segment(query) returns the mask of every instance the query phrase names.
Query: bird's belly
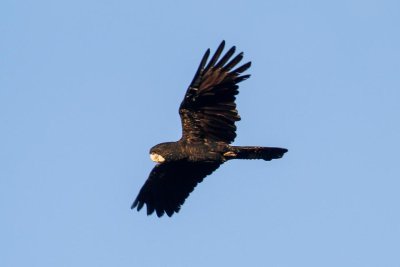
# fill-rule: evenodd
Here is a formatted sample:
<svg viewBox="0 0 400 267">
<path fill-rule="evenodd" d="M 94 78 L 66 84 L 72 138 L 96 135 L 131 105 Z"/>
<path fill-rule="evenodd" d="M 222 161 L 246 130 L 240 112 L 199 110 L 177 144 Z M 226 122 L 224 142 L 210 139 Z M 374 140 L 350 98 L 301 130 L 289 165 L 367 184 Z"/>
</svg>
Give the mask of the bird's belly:
<svg viewBox="0 0 400 267">
<path fill-rule="evenodd" d="M 222 152 L 216 151 L 205 146 L 200 146 L 202 147 L 195 146 L 197 147 L 187 147 L 187 153 L 188 157 L 186 158 L 190 161 L 197 162 L 222 162 L 223 160 Z"/>
</svg>

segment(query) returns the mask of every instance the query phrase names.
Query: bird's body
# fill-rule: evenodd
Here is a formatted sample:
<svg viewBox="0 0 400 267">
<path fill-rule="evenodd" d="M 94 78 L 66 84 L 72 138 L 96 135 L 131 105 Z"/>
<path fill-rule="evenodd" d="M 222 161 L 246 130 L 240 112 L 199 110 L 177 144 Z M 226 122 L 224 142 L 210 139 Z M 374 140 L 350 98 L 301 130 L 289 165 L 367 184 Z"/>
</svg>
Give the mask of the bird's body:
<svg viewBox="0 0 400 267">
<path fill-rule="evenodd" d="M 238 83 L 250 77 L 250 75 L 240 75 L 250 67 L 250 62 L 233 69 L 243 58 L 243 52 L 231 59 L 235 51 L 233 46 L 220 60 L 219 58 L 224 48 L 224 40 L 206 66 L 206 64 L 211 50 L 207 50 L 179 108 L 182 125 L 182 137 L 179 141 L 162 143 L 150 149 L 150 158 L 157 163 L 131 207 L 140 210 L 146 203 L 148 216 L 155 211 L 160 218 L 165 212 L 169 216 L 179 211 L 181 206 L 197 184 L 228 160 L 235 159 L 262 159 L 268 161 L 272 159 L 281 158 L 287 149 L 274 147 L 244 146 L 234 146 L 230 145 L 236 137 L 236 127 L 235 122 L 240 120 L 236 107 L 235 99 L 238 92 Z"/>
<path fill-rule="evenodd" d="M 189 143 L 184 140 L 178 140 L 180 141 L 162 143 L 157 145 L 150 150 L 150 156 L 155 162 L 160 163 L 175 161 L 200 162 L 218 162 L 221 164 L 228 160 L 235 159 L 259 159 L 270 160 L 282 153 L 282 148 L 249 146 L 248 147 L 236 146 L 231 146 L 222 142 L 214 142 L 194 143 L 196 144 Z M 157 160 L 161 156 L 162 160 Z"/>
</svg>

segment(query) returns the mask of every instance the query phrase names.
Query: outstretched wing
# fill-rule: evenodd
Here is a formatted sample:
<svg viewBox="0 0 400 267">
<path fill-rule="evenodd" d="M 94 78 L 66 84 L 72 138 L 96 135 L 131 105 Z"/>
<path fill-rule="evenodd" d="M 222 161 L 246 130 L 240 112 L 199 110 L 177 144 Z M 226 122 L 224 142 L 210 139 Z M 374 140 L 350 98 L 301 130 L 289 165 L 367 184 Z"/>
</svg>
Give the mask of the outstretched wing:
<svg viewBox="0 0 400 267">
<path fill-rule="evenodd" d="M 251 61 L 235 69 L 232 69 L 243 59 L 243 52 L 232 58 L 235 51 L 235 46 L 229 49 L 223 57 L 219 59 L 225 45 L 225 41 L 222 41 L 217 50 L 206 66 L 207 61 L 211 51 L 208 49 L 202 59 L 198 69 L 187 91 L 179 109 L 179 113 L 181 117 L 182 129 L 182 139 L 192 143 L 203 140 L 222 141 L 226 143 L 232 143 L 236 136 L 236 129 L 235 122 L 241 120 L 236 107 L 235 100 L 238 93 L 238 83 L 250 77 L 250 75 L 240 75 L 251 66 Z"/>
<path fill-rule="evenodd" d="M 210 162 L 191 162 L 177 161 L 175 162 L 168 162 L 156 165 L 151 172 L 147 180 L 141 189 L 131 208 L 137 207 L 138 212 L 146 203 L 147 209 L 147 214 L 149 215 L 156 211 L 157 216 L 160 217 L 165 213 L 171 217 L 174 212 L 178 212 L 181 206 L 189 195 L 194 189 L 206 176 L 210 174 L 219 167 L 220 163 Z"/>
</svg>

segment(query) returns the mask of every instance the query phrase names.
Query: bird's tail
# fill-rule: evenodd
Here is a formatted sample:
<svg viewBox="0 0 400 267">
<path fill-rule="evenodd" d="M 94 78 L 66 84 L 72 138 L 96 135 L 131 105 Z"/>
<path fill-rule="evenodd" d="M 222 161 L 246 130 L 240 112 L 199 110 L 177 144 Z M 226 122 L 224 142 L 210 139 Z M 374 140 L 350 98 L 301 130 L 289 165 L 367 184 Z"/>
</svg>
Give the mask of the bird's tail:
<svg viewBox="0 0 400 267">
<path fill-rule="evenodd" d="M 226 159 L 262 159 L 268 161 L 275 159 L 281 158 L 288 150 L 284 148 L 270 147 L 247 146 L 231 146 L 231 150 L 230 151 L 225 153 L 224 155 Z"/>
</svg>

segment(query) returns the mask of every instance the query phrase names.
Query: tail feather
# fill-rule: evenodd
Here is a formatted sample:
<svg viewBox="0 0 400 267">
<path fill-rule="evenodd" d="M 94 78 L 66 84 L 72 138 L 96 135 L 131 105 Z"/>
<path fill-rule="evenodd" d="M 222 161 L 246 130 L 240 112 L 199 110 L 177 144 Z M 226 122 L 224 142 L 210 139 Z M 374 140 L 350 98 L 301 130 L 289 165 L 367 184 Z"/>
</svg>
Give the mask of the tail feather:
<svg viewBox="0 0 400 267">
<path fill-rule="evenodd" d="M 232 146 L 232 151 L 225 153 L 225 156 L 229 159 L 262 159 L 268 161 L 281 158 L 288 150 L 284 148 L 272 147 L 267 147 L 247 146 Z"/>
</svg>

